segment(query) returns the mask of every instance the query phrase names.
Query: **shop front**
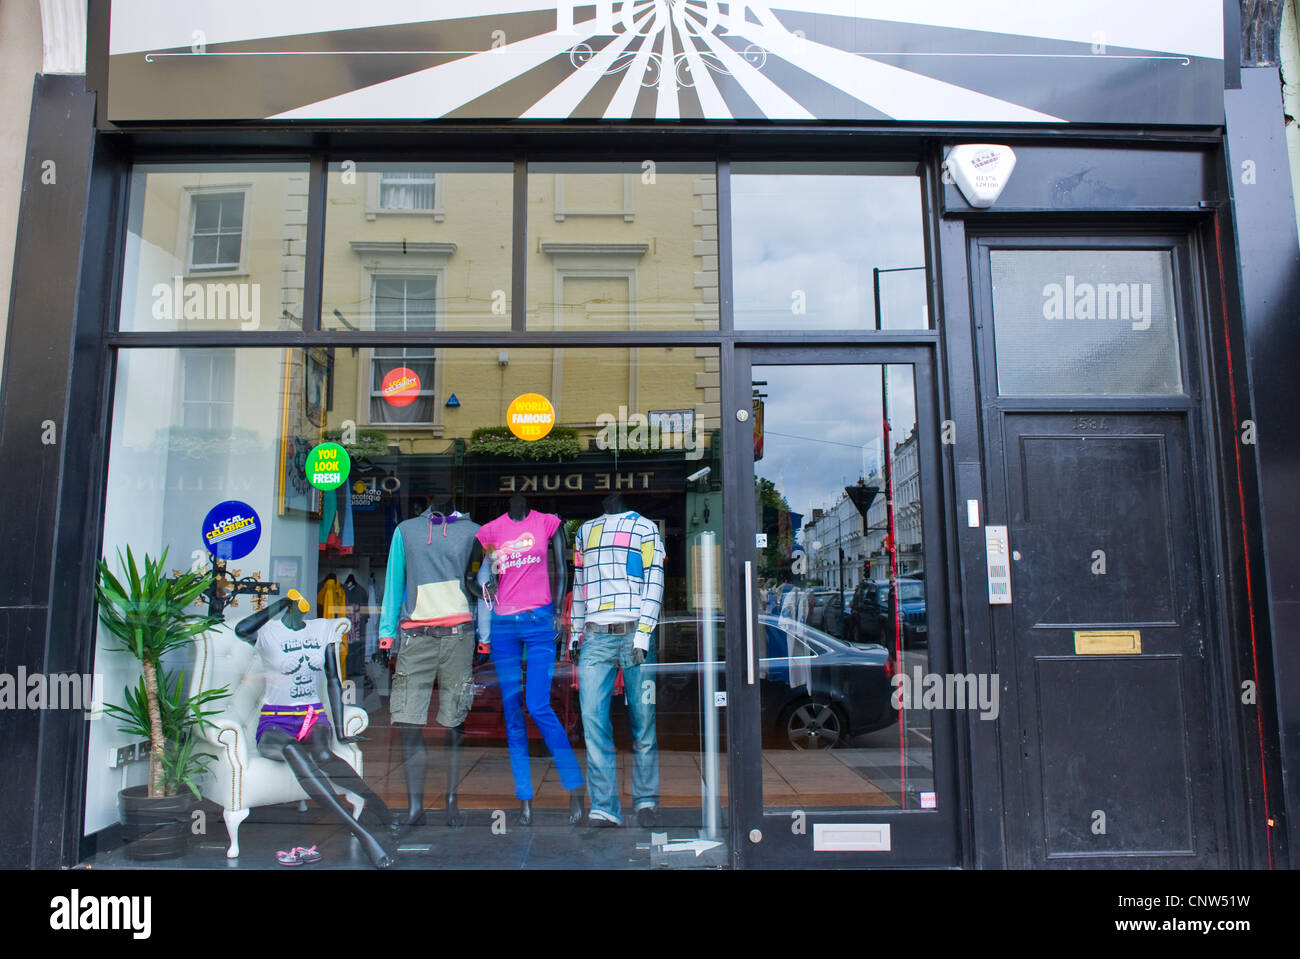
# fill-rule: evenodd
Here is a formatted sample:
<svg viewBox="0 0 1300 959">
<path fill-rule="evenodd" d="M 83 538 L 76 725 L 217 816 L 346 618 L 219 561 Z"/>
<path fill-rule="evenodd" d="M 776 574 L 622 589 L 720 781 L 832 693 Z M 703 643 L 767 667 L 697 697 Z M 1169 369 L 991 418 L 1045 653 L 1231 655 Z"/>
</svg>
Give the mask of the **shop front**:
<svg viewBox="0 0 1300 959">
<path fill-rule="evenodd" d="M 1242 681 L 1260 681 L 1242 552 L 1256 535 L 1232 443 L 1242 308 L 1230 305 L 1233 222 L 1226 195 L 1224 10 L 1208 1 L 1190 28 L 1179 3 L 1137 18 L 1118 11 L 979 25 L 954 10 L 926 19 L 876 10 L 646 0 L 400 18 L 316 3 L 310 33 L 279 7 L 247 20 L 215 5 L 200 29 L 161 4 L 116 2 L 91 20 L 87 191 L 74 351 L 33 361 L 28 375 L 63 375 L 83 403 L 58 466 L 61 499 L 36 552 L 65 598 L 41 625 L 47 673 L 62 661 L 98 678 L 91 717 L 46 719 L 33 735 L 72 765 L 58 784 L 45 764 L 31 785 L 47 808 L 26 840 L 38 865 L 270 867 L 278 856 L 365 868 L 1239 867 L 1264 864 L 1281 841 L 1266 815 L 1277 732 L 1240 704 Z M 193 732 L 186 848 L 160 847 L 119 796 L 158 772 L 140 737 L 102 709 L 139 681 L 140 666 L 95 618 L 96 560 L 116 574 L 125 552 L 163 562 L 163 580 L 215 576 L 189 609 L 213 620 L 164 658 L 163 694 L 208 710 Z M 7 416 L 24 375 L 11 354 L 5 379 Z M 952 151 L 985 144 L 967 170 Z"/>
</svg>

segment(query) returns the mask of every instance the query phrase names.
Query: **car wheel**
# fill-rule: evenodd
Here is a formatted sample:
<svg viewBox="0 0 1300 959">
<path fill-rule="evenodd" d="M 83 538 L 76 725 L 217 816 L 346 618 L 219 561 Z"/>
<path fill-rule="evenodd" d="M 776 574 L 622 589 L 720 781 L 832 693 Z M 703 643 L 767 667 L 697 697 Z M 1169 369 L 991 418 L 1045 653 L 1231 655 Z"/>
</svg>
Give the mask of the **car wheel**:
<svg viewBox="0 0 1300 959">
<path fill-rule="evenodd" d="M 847 734 L 847 723 L 841 710 L 834 705 L 805 700 L 796 704 L 785 713 L 781 726 L 783 744 L 797 750 L 808 750 L 832 748 L 840 743 Z"/>
</svg>

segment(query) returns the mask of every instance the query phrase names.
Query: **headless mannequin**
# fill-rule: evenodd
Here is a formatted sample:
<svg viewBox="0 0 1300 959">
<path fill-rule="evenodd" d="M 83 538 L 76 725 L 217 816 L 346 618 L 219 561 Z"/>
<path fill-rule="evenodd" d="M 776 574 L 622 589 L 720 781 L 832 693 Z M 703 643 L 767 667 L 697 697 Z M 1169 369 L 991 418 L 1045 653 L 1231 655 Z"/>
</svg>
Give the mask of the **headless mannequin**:
<svg viewBox="0 0 1300 959">
<path fill-rule="evenodd" d="M 383 829 L 387 824 L 387 807 L 348 763 L 333 753 L 330 747 L 331 736 L 328 725 L 317 723 L 301 741 L 280 728 L 266 728 L 256 745 L 260 755 L 287 763 L 306 792 L 353 833 L 376 868 L 387 868 L 395 862 L 374 836 L 340 803 L 335 791 L 336 786 L 360 796 L 365 800 L 361 816 Z M 246 617 L 235 625 L 236 636 L 251 645 L 256 645 L 258 631 L 271 619 L 283 613 L 282 624 L 293 631 L 305 629 L 302 607 L 307 604 L 293 591 L 290 596 Z M 356 742 L 358 737 L 343 737 L 343 695 L 336 662 L 335 644 L 329 644 L 324 650 L 324 669 L 332 720 L 340 742 Z"/>
<path fill-rule="evenodd" d="M 392 832 L 397 836 L 428 821 L 423 805 L 428 766 L 428 753 L 423 726 L 397 722 L 392 724 L 399 732 L 408 797 L 408 812 L 391 823 Z M 446 728 L 445 749 L 447 778 L 446 809 L 446 824 L 452 828 L 463 826 L 463 816 L 459 810 L 457 794 L 465 734 L 463 724 Z M 482 559 L 482 547 L 475 542 L 462 579 L 468 595 L 478 598 L 482 595 L 473 569 Z M 449 515 L 453 510 L 452 500 L 448 497 L 436 498 L 430 505 L 435 513 Z M 387 649 L 384 642 L 381 638 L 381 647 Z"/>
<path fill-rule="evenodd" d="M 568 586 L 566 547 L 562 524 L 552 536 L 548 571 L 553 599 L 556 605 L 554 626 L 556 643 L 561 641 L 564 628 L 560 606 Z M 530 507 L 526 497 L 515 493 L 509 500 L 507 514 L 513 522 L 521 522 L 529 515 Z M 572 826 L 581 821 L 583 814 L 582 795 L 583 787 L 570 790 L 570 810 L 568 821 Z M 516 819 L 517 825 L 530 826 L 533 814 L 531 800 L 521 800 L 520 811 Z"/>
<path fill-rule="evenodd" d="M 614 493 L 602 499 L 602 509 L 605 515 L 614 515 L 626 512 L 627 508 L 620 493 Z M 576 665 L 578 661 L 580 649 L 580 637 L 572 637 L 568 649 L 568 658 L 570 662 Z M 633 665 L 638 666 L 642 664 L 646 657 L 646 651 L 637 648 L 633 649 Z"/>
</svg>

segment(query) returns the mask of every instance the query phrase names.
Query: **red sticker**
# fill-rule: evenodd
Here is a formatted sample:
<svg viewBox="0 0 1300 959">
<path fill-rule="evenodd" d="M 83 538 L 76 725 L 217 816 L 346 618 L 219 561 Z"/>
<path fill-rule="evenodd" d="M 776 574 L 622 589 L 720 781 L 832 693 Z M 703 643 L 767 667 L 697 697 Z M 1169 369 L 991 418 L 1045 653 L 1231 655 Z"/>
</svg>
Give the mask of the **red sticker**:
<svg viewBox="0 0 1300 959">
<path fill-rule="evenodd" d="M 399 367 L 390 371 L 384 376 L 381 386 L 381 395 L 386 402 L 395 407 L 406 407 L 415 401 L 420 390 L 420 380 L 417 374 L 409 368 Z"/>
</svg>

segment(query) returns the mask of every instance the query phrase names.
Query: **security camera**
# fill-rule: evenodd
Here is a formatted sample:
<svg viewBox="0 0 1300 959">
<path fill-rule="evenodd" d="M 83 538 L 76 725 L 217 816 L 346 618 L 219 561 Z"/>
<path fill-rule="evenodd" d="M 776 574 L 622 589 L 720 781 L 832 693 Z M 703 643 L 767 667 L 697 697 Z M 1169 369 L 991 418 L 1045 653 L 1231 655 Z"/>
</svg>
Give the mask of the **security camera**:
<svg viewBox="0 0 1300 959">
<path fill-rule="evenodd" d="M 705 467 L 687 476 L 688 482 L 694 482 L 702 480 L 709 475 L 711 471 L 711 467 Z"/>
</svg>

